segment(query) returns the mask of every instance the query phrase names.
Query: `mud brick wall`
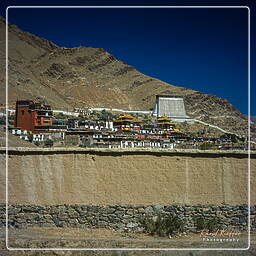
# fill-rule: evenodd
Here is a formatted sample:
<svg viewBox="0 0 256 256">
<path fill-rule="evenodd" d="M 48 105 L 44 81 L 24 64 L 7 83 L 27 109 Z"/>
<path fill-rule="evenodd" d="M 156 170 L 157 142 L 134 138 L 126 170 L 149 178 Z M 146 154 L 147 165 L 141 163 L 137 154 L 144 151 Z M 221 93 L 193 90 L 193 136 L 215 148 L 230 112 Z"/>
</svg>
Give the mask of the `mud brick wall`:
<svg viewBox="0 0 256 256">
<path fill-rule="evenodd" d="M 88 205 L 171 205 L 177 204 L 198 205 L 240 205 L 248 203 L 248 156 L 246 151 L 218 151 L 182 150 L 108 149 L 51 148 L 53 149 L 41 148 L 30 149 L 26 148 L 10 148 L 8 156 L 8 200 L 10 204 L 47 205 L 73 204 Z M 0 177 L 0 202 L 5 203 L 5 150 L 0 151 Z M 256 195 L 256 153 L 251 153 L 251 195 Z M 256 205 L 256 197 L 251 196 L 251 205 Z"/>
</svg>

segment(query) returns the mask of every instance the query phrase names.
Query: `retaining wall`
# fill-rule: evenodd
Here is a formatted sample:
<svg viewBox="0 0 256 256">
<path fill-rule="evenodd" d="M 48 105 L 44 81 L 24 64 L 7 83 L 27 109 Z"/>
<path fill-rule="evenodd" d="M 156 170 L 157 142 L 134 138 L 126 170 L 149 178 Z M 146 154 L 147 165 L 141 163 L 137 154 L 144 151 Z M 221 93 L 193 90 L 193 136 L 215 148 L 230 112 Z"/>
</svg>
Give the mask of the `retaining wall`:
<svg viewBox="0 0 256 256">
<path fill-rule="evenodd" d="M 131 231 L 138 232 L 143 231 L 141 220 L 146 217 L 156 220 L 157 215 L 167 216 L 172 213 L 182 219 L 185 224 L 185 231 L 195 231 L 196 229 L 194 218 L 202 217 L 206 220 L 210 220 L 217 219 L 217 223 L 220 224 L 222 229 L 237 230 L 241 231 L 247 229 L 248 225 L 248 206 L 244 205 L 231 206 L 227 205 L 220 206 L 206 205 L 189 206 L 187 205 L 177 205 L 165 206 L 161 205 L 137 206 L 126 206 L 118 205 L 104 206 L 82 205 L 67 205 L 49 206 L 23 205 L 13 205 L 8 207 L 9 221 L 9 227 L 22 228 L 30 226 L 51 227 L 93 228 L 108 228 L 120 231 Z M 256 206 L 250 206 L 251 218 L 251 229 L 256 231 Z M 0 204 L 0 212 L 1 216 L 0 221 L 1 225 L 5 226 L 5 206 Z"/>
<path fill-rule="evenodd" d="M 204 204 L 221 205 L 225 204 L 232 205 L 248 204 L 248 156 L 246 152 L 222 151 L 174 150 L 139 150 L 97 149 L 62 148 L 47 149 L 37 148 L 33 149 L 19 148 L 11 148 L 8 154 L 8 199 L 10 204 L 58 205 L 63 204 L 71 205 L 75 204 L 88 205 L 161 205 L 184 204 L 191 205 Z M 5 202 L 5 151 L 3 148 L 0 152 L 0 162 L 2 167 L 0 171 L 1 188 L 0 201 Z M 251 156 L 251 183 L 255 185 L 256 155 L 254 152 Z M 251 195 L 256 195 L 255 186 L 251 184 Z M 255 197 L 251 196 L 251 204 L 255 204 Z"/>
</svg>

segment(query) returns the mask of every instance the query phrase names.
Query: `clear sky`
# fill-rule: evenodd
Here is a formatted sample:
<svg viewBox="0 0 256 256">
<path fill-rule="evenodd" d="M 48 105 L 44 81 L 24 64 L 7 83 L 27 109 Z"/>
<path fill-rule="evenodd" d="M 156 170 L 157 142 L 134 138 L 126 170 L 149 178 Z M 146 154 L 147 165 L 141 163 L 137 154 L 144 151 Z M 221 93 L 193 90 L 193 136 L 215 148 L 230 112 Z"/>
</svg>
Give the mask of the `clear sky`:
<svg viewBox="0 0 256 256">
<path fill-rule="evenodd" d="M 9 9 L 9 21 L 24 30 L 54 42 L 60 46 L 69 47 L 86 46 L 103 48 L 112 54 L 117 58 L 134 67 L 143 73 L 174 85 L 189 88 L 228 99 L 231 103 L 243 113 L 247 115 L 248 93 L 248 43 L 247 39 L 248 33 L 248 9 L 244 8 L 210 8 L 204 9 L 194 8 L 176 9 L 178 8 L 144 9 L 87 9 L 83 8 L 77 9 L 27 9 Z M 110 1 L 21 1 L 6 1 L 6 5 L 36 5 L 48 5 L 88 5 L 92 4 L 111 5 L 130 5 L 134 4 L 139 5 L 210 5 L 214 4 L 229 5 L 248 5 L 247 1 L 186 1 L 136 1 L 132 2 Z M 3 5 L 0 14 L 4 16 L 4 10 Z M 256 115 L 256 111 L 252 108 L 252 115 Z M 250 6 L 253 10 L 255 16 L 255 6 Z M 256 84 L 253 80 L 252 87 Z"/>
</svg>

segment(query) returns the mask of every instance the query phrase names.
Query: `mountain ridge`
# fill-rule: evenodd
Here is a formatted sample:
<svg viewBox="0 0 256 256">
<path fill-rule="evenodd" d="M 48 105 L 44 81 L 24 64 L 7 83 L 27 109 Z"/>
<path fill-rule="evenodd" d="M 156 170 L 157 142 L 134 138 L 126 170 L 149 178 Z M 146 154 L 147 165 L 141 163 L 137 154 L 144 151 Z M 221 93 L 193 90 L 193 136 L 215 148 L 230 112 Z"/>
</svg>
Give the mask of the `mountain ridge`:
<svg viewBox="0 0 256 256">
<path fill-rule="evenodd" d="M 31 99 L 44 101 L 49 104 L 54 108 L 66 110 L 75 107 L 104 107 L 143 110 L 153 109 L 156 94 L 167 94 L 175 96 L 180 96 L 184 98 L 187 114 L 192 117 L 218 126 L 224 129 L 243 135 L 247 134 L 248 127 L 247 120 L 241 112 L 235 108 L 225 99 L 209 94 L 205 94 L 194 90 L 172 85 L 155 78 L 142 74 L 134 67 L 126 64 L 103 49 L 83 46 L 72 48 L 60 47 L 46 39 L 41 38 L 30 33 L 22 31 L 15 25 L 8 24 L 8 30 L 9 67 L 8 74 L 9 102 L 13 103 L 18 99 Z M 5 61 L 4 33 L 0 34 L 0 59 Z M 1 31 L 5 32 L 5 21 L 2 17 L 0 20 L 0 27 Z M 0 79 L 1 90 L 5 88 L 5 79 Z M 5 95 L 0 95 L 0 103 L 4 105 L 5 99 Z M 0 74 L 5 75 L 5 67 L 0 67 Z M 252 135 L 256 131 L 255 124 L 252 124 Z"/>
</svg>

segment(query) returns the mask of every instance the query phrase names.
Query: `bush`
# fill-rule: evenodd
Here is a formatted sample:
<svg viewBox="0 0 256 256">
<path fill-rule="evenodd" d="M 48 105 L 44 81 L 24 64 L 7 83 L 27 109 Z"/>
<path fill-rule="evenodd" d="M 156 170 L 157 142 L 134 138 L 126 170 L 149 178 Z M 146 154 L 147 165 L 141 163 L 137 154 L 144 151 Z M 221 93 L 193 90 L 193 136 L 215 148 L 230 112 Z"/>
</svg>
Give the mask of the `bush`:
<svg viewBox="0 0 256 256">
<path fill-rule="evenodd" d="M 172 234 L 177 233 L 184 232 L 184 228 L 185 224 L 183 220 L 176 215 L 173 215 L 169 216 L 166 220 L 167 234 L 169 234 L 174 235 Z"/>
<path fill-rule="evenodd" d="M 112 113 L 105 110 L 105 109 L 103 110 L 102 110 L 100 114 L 99 113 L 98 117 L 103 120 L 108 120 L 113 119 L 113 114 Z"/>
<path fill-rule="evenodd" d="M 40 146 L 40 142 L 36 141 L 35 140 L 34 145 L 39 146 Z"/>
<path fill-rule="evenodd" d="M 155 222 L 152 218 L 146 217 L 140 220 L 140 222 L 146 233 L 148 233 L 152 235 L 164 236 L 169 235 L 174 235 L 176 234 L 184 231 L 184 226 L 185 224 L 183 220 L 177 216 L 173 214 L 171 214 L 168 216 L 164 216 L 164 217 L 159 214 L 156 219 Z"/>
<path fill-rule="evenodd" d="M 236 143 L 240 141 L 240 142 L 244 142 L 245 140 L 245 138 L 241 138 L 237 136 L 234 134 L 224 133 L 226 134 L 221 135 L 220 138 L 223 139 L 230 139 L 232 143 Z"/>
<path fill-rule="evenodd" d="M 66 119 L 67 116 L 61 112 L 59 113 L 54 117 L 57 119 Z"/>
<path fill-rule="evenodd" d="M 15 118 L 15 115 L 8 115 L 8 120 L 13 120 L 14 122 Z"/>
<path fill-rule="evenodd" d="M 52 121 L 53 125 L 66 125 L 67 124 L 67 120 L 59 119 L 61 120 L 55 119 L 53 120 Z"/>
<path fill-rule="evenodd" d="M 44 144 L 46 145 L 44 146 L 51 147 L 53 146 L 53 140 L 49 139 L 47 139 Z"/>
<path fill-rule="evenodd" d="M 238 137 L 236 135 L 232 134 L 228 134 L 228 136 L 232 142 L 233 143 L 237 143 L 238 141 Z"/>
<path fill-rule="evenodd" d="M 216 149 L 216 146 L 206 142 L 202 143 L 199 147 L 200 150 L 205 150 Z"/>
<path fill-rule="evenodd" d="M 222 228 L 222 225 L 220 223 L 220 219 L 216 217 L 213 217 L 209 219 L 206 219 L 202 217 L 194 217 L 193 220 L 196 227 L 196 230 L 199 231 L 204 230 L 215 231 Z"/>
<path fill-rule="evenodd" d="M 0 125 L 6 125 L 6 118 L 7 117 L 4 116 L 0 117 Z M 10 116 L 9 114 L 8 119 L 8 123 L 9 125 L 13 125 L 14 124 L 14 120 L 13 116 Z"/>
<path fill-rule="evenodd" d="M 0 125 L 5 125 L 6 123 L 6 117 L 0 117 Z"/>
</svg>

